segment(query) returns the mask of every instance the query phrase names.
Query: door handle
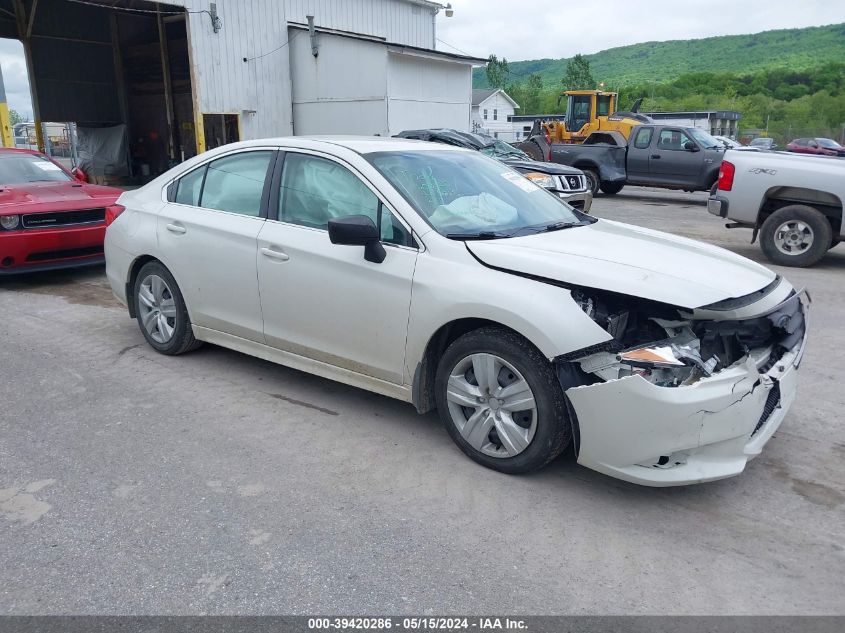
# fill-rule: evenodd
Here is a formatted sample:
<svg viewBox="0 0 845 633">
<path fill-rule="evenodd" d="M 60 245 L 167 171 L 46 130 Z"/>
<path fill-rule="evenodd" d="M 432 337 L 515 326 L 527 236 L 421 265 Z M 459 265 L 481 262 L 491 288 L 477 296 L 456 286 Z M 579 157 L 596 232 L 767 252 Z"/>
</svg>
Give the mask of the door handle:
<svg viewBox="0 0 845 633">
<path fill-rule="evenodd" d="M 269 258 L 274 259 L 278 261 L 287 261 L 291 258 L 287 254 L 281 251 L 266 247 L 261 247 L 260 251 L 263 255 Z"/>
<path fill-rule="evenodd" d="M 185 234 L 187 229 L 183 226 L 174 223 L 166 224 L 166 229 L 171 232 L 177 234 Z"/>
<path fill-rule="evenodd" d="M 650 158 L 655 159 L 660 159 L 661 157 L 661 155 L 657 154 L 652 154 L 650 157 Z"/>
</svg>

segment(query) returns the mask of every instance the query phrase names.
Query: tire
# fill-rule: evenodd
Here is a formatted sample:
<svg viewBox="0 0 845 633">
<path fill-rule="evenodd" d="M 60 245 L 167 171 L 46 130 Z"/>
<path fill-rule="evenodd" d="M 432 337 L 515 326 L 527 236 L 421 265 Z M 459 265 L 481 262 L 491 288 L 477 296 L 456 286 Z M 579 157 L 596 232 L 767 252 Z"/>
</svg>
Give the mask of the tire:
<svg viewBox="0 0 845 633">
<path fill-rule="evenodd" d="M 541 468 L 557 457 L 569 444 L 572 438 L 572 429 L 563 393 L 552 365 L 532 344 L 513 332 L 495 327 L 489 327 L 466 333 L 450 345 L 438 364 L 435 383 L 437 409 L 448 433 L 465 454 L 481 465 L 508 474 L 526 473 Z M 476 366 L 483 376 L 490 367 L 497 383 L 493 390 L 485 388 L 491 383 L 485 378 L 475 378 Z M 527 399 L 524 387 L 526 383 L 533 400 Z M 517 409 L 523 405 L 529 408 L 532 401 L 534 409 Z M 508 385 L 513 385 L 511 394 L 506 396 Z M 491 391 L 502 399 L 487 396 Z M 474 426 L 469 426 L 473 418 L 477 420 Z"/>
<path fill-rule="evenodd" d="M 142 267 L 136 278 L 133 290 L 136 318 L 142 333 L 149 344 L 157 351 L 166 355 L 178 355 L 195 349 L 202 344 L 194 338 L 186 305 L 178 285 L 169 270 L 159 262 L 153 260 Z"/>
<path fill-rule="evenodd" d="M 612 183 L 608 182 L 603 182 L 600 184 L 600 188 L 603 193 L 607 195 L 614 195 L 623 189 L 625 182 L 616 182 Z"/>
<path fill-rule="evenodd" d="M 814 208 L 806 205 L 791 205 L 780 208 L 770 215 L 762 225 L 760 241 L 761 248 L 766 257 L 775 264 L 796 267 L 810 266 L 818 262 L 828 250 L 833 239 L 831 224 L 823 214 Z"/>
<path fill-rule="evenodd" d="M 586 177 L 587 181 L 587 185 L 590 190 L 594 196 L 598 193 L 600 186 L 600 180 L 597 172 L 591 169 L 587 168 L 581 168 Z"/>
<path fill-rule="evenodd" d="M 527 141 L 522 143 L 519 148 L 527 154 L 534 160 L 544 162 L 547 160 L 538 144 L 532 141 Z"/>
</svg>

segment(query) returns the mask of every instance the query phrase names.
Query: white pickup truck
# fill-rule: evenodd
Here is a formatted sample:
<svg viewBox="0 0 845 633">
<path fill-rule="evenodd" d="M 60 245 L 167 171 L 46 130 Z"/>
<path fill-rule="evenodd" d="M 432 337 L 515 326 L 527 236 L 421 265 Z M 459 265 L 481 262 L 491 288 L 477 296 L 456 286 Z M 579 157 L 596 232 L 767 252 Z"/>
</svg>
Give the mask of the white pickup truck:
<svg viewBox="0 0 845 633">
<path fill-rule="evenodd" d="M 760 235 L 760 246 L 767 258 L 775 264 L 802 267 L 815 264 L 843 238 L 843 202 L 845 198 L 845 159 L 840 158 L 789 154 L 785 152 L 760 152 L 728 150 L 721 165 L 717 188 L 708 200 L 708 212 L 732 221 L 727 228 L 753 228 L 752 244 Z"/>
</svg>

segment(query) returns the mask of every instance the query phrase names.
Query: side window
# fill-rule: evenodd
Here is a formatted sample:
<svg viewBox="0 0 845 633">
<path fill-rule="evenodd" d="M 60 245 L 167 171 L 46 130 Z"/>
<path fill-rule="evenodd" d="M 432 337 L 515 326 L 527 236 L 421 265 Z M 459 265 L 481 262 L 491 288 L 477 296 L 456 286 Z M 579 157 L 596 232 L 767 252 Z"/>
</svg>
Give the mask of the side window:
<svg viewBox="0 0 845 633">
<path fill-rule="evenodd" d="M 174 198 L 174 202 L 194 206 L 199 206 L 201 189 L 203 180 L 206 170 L 205 165 L 190 172 L 179 179 L 177 183 L 176 194 Z"/>
<path fill-rule="evenodd" d="M 498 120 L 497 117 L 498 117 L 498 113 L 497 109 L 494 109 L 493 112 L 493 119 L 494 121 Z"/>
<path fill-rule="evenodd" d="M 665 130 L 661 130 L 658 142 L 658 148 L 666 150 L 683 150 L 686 142 L 691 141 L 690 137 L 681 131 L 677 130 L 663 129 Z"/>
<path fill-rule="evenodd" d="M 485 109 L 483 111 L 483 119 L 486 120 L 488 119 L 488 111 L 489 110 Z"/>
<path fill-rule="evenodd" d="M 247 151 L 215 160 L 209 163 L 200 201 L 202 207 L 256 217 L 260 215 L 261 202 L 264 185 L 274 152 L 270 151 Z"/>
<path fill-rule="evenodd" d="M 637 132 L 634 142 L 634 146 L 639 149 L 646 149 L 650 145 L 653 133 L 653 128 L 640 128 Z"/>
<path fill-rule="evenodd" d="M 287 153 L 285 157 L 280 187 L 278 219 L 282 221 L 303 226 L 327 230 L 330 219 L 351 215 L 368 215 L 381 230 L 382 242 L 404 245 L 410 244 L 410 237 L 407 231 L 381 203 L 377 196 L 354 174 L 346 168 L 331 160 L 305 154 Z"/>
</svg>

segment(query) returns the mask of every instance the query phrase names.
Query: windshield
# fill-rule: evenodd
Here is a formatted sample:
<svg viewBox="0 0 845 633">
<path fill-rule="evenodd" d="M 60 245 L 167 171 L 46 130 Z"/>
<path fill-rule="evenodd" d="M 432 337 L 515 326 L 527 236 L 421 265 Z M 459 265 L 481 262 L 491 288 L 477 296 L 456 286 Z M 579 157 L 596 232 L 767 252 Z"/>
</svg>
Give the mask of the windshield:
<svg viewBox="0 0 845 633">
<path fill-rule="evenodd" d="M 0 184 L 15 184 L 46 181 L 69 181 L 74 180 L 56 164 L 43 156 L 31 154 L 15 153 L 1 153 L 0 158 Z"/>
<path fill-rule="evenodd" d="M 496 158 L 507 158 L 505 157 L 517 158 L 525 160 L 531 160 L 527 154 L 521 150 L 509 144 L 499 140 L 497 140 L 493 143 L 485 147 L 480 150 L 482 154 Z"/>
<path fill-rule="evenodd" d="M 832 149 L 838 149 L 842 147 L 839 143 L 831 139 L 822 138 L 818 138 L 814 140 L 816 140 L 821 147 Z"/>
<path fill-rule="evenodd" d="M 590 223 L 594 220 L 577 212 L 541 187 L 500 163 L 475 152 L 441 151 L 416 151 L 412 152 L 378 152 L 365 156 L 371 163 L 403 196 L 414 209 L 436 230 L 443 235 L 459 238 L 484 238 L 505 237 Z"/>
<path fill-rule="evenodd" d="M 697 128 L 689 128 L 689 133 L 699 144 L 705 148 L 713 148 L 711 147 L 723 148 L 725 145 L 713 136 Z"/>
</svg>

